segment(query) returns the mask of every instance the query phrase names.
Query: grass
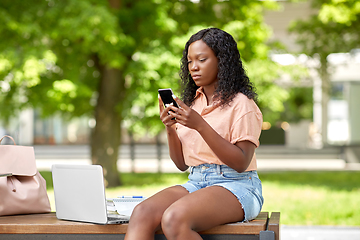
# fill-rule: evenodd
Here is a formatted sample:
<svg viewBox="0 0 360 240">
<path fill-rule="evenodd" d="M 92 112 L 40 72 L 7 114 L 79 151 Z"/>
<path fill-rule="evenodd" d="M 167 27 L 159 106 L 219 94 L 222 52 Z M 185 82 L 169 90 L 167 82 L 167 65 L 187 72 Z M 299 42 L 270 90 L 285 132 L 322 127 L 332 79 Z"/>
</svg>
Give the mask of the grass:
<svg viewBox="0 0 360 240">
<path fill-rule="evenodd" d="M 267 211 L 272 212 L 277 211 L 281 211 L 281 224 L 288 225 L 326 225 L 349 226 L 360 226 L 360 172 L 338 171 L 333 172 L 323 171 L 321 172 L 260 172 L 259 175 L 263 183 L 263 193 L 265 201 L 262 211 Z M 187 173 L 165 173 L 161 174 L 151 173 L 122 173 L 121 178 L 124 184 L 120 187 L 106 189 L 106 197 L 115 197 L 119 195 L 143 195 L 148 197 L 162 189 L 169 186 L 183 183 L 187 181 Z M 51 172 L 40 172 L 47 181 L 48 192 L 53 211 L 55 210 L 51 176 Z"/>
<path fill-rule="evenodd" d="M 263 193 L 265 200 L 263 211 L 281 211 L 281 223 L 287 225 L 327 225 L 350 226 L 360 226 L 360 176 L 359 172 L 339 172 L 290 172 L 268 173 L 259 173 L 260 177 L 263 182 Z"/>
</svg>

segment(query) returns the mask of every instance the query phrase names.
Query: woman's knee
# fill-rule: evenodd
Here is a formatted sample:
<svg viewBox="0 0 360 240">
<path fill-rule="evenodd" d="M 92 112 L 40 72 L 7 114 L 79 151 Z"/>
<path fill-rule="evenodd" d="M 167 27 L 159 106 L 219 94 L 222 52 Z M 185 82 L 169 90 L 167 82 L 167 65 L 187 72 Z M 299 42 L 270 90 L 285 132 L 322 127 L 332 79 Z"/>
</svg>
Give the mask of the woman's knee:
<svg viewBox="0 0 360 240">
<path fill-rule="evenodd" d="M 151 213 L 146 203 L 144 203 L 144 202 L 137 205 L 132 212 L 125 239 L 132 239 L 148 239 L 147 236 L 151 236 L 155 233 L 157 226 L 159 226 L 160 220 L 157 224 L 153 218 L 151 218 Z"/>
<path fill-rule="evenodd" d="M 189 220 L 186 213 L 186 210 L 180 207 L 176 207 L 170 206 L 164 213 L 161 220 L 161 225 L 162 229 L 166 236 L 175 235 L 177 235 L 185 228 L 189 227 Z"/>
<path fill-rule="evenodd" d="M 137 222 L 141 222 L 151 220 L 154 214 L 152 211 L 153 208 L 151 208 L 150 204 L 144 201 L 144 202 L 141 203 L 135 206 L 131 215 L 131 220 L 136 220 Z"/>
</svg>

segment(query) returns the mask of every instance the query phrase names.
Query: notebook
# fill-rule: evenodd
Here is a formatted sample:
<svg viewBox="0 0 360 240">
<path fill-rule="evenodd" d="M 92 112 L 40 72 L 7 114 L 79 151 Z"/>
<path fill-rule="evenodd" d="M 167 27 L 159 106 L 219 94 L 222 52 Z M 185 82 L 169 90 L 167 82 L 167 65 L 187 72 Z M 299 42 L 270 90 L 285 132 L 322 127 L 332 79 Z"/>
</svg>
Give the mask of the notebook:
<svg viewBox="0 0 360 240">
<path fill-rule="evenodd" d="M 55 199 L 56 215 L 58 219 L 103 224 L 112 224 L 127 223 L 131 216 L 117 215 L 112 214 L 108 217 L 103 174 L 103 168 L 99 165 L 70 165 L 56 164 L 52 166 L 52 172 L 54 192 Z"/>
<path fill-rule="evenodd" d="M 113 202 L 117 213 L 124 215 L 129 215 L 130 217 L 133 211 L 136 206 L 137 205 L 145 199 L 147 199 L 143 196 L 123 196 L 116 198 L 112 199 Z"/>
</svg>

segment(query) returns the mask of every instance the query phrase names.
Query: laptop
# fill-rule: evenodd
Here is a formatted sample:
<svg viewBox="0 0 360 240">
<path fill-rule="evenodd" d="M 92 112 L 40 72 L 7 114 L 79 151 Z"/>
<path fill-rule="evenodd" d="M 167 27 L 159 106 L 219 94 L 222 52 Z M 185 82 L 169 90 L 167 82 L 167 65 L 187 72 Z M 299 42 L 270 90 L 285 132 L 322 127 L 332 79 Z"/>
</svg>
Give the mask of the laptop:
<svg viewBox="0 0 360 240">
<path fill-rule="evenodd" d="M 99 165 L 72 165 L 54 164 L 52 167 L 52 172 L 54 192 L 55 199 L 56 215 L 58 219 L 92 223 L 101 224 L 113 224 L 128 223 L 130 216 L 112 214 L 108 217 L 103 174 L 103 168 Z"/>
</svg>

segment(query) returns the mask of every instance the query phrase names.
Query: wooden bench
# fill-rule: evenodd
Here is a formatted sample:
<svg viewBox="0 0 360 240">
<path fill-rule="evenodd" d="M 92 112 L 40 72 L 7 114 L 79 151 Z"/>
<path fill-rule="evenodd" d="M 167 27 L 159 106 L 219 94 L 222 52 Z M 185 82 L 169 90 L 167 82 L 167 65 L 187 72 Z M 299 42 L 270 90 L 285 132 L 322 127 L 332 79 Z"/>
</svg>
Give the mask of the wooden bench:
<svg viewBox="0 0 360 240">
<path fill-rule="evenodd" d="M 19 215 L 13 216 L 4 216 L 0 217 L 0 240 L 14 239 L 41 240 L 45 239 L 49 240 L 68 239 L 74 239 L 78 240 L 87 239 L 102 239 L 107 240 L 118 239 L 124 239 L 128 224 L 108 225 L 102 225 L 69 221 L 57 220 L 55 213 L 50 213 L 46 214 Z M 230 240 L 234 239 L 239 240 L 245 239 L 270 240 L 279 240 L 279 226 L 280 212 L 273 212 L 269 218 L 269 212 L 261 212 L 259 216 L 254 220 L 246 223 L 237 223 L 222 225 L 200 233 L 204 240 Z M 160 230 L 156 235 L 155 240 L 161 240 L 166 239 Z"/>
</svg>

